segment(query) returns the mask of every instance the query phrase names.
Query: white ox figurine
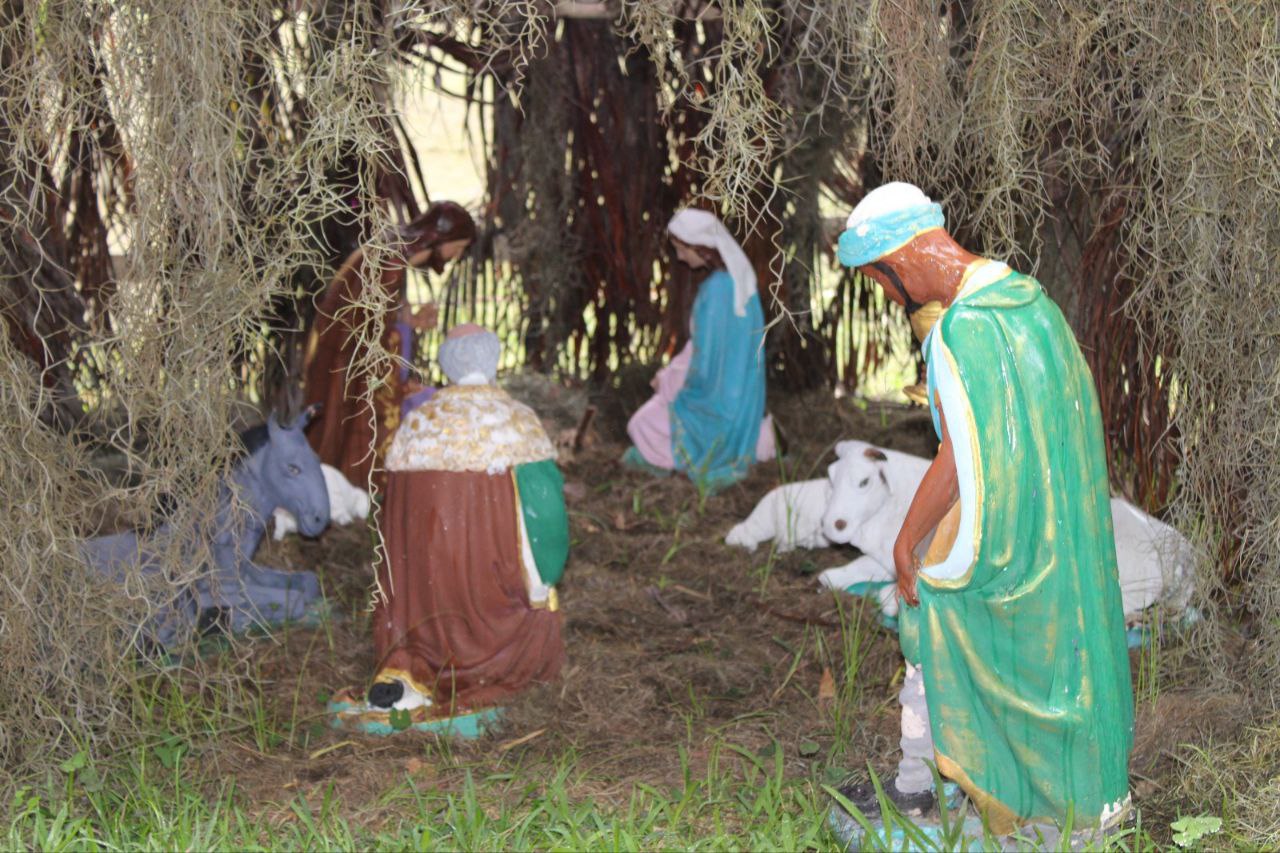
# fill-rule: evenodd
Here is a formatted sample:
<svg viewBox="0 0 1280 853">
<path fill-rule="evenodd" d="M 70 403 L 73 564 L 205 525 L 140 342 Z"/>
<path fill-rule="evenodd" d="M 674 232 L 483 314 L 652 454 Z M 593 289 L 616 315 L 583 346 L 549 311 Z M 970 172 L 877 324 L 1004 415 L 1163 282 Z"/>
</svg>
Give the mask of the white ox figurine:
<svg viewBox="0 0 1280 853">
<path fill-rule="evenodd" d="M 370 510 L 370 499 L 366 491 L 355 486 L 337 469 L 327 464 L 322 464 L 321 468 L 328 493 L 331 525 L 346 525 L 358 519 L 367 518 Z M 278 507 L 273 514 L 274 523 L 273 538 L 278 541 L 283 539 L 285 535 L 297 530 L 296 520 L 290 512 Z"/>
<path fill-rule="evenodd" d="M 835 446 L 838 458 L 828 469 L 832 497 L 821 521 L 821 534 L 832 543 L 852 544 L 864 554 L 847 565 L 822 572 L 818 580 L 826 587 L 842 590 L 859 583 L 891 582 L 895 579 L 892 548 L 917 488 L 930 463 L 924 458 L 879 448 L 862 441 L 845 441 Z M 1193 557 L 1190 544 L 1179 532 L 1119 498 L 1112 498 L 1111 504 L 1123 607 L 1127 623 L 1138 621 L 1146 608 L 1160 601 L 1182 611 L 1190 595 L 1189 573 Z M 896 616 L 898 604 L 895 584 L 879 590 L 880 607 L 886 616 Z"/>
<path fill-rule="evenodd" d="M 777 552 L 787 552 L 799 547 L 808 549 L 828 547 L 832 544 L 823 533 L 823 517 L 831 501 L 832 487 L 830 479 L 825 478 L 791 483 L 775 488 L 765 495 L 746 519 L 734 527 L 725 538 L 726 544 L 747 548 L 753 552 L 761 542 L 775 540 Z"/>
</svg>

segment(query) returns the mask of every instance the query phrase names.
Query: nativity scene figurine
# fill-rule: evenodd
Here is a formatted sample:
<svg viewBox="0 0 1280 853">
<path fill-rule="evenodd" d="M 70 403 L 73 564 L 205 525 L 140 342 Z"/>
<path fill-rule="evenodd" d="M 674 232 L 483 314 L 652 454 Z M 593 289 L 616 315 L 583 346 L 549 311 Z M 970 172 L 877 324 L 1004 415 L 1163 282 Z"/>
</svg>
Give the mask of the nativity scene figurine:
<svg viewBox="0 0 1280 853">
<path fill-rule="evenodd" d="M 384 731 L 393 714 L 411 712 L 416 724 L 487 713 L 530 686 L 556 679 L 565 657 L 556 587 L 568 558 L 569 532 L 562 480 L 553 445 L 536 414 L 495 385 L 501 343 L 493 333 L 472 324 L 453 327 L 440 349 L 437 361 L 450 383 L 408 414 L 395 433 L 387 454 L 387 490 L 381 517 L 383 539 L 373 614 L 374 675 L 364 696 L 347 695 L 342 701 L 340 719 L 363 722 L 364 731 Z"/>
<path fill-rule="evenodd" d="M 908 672 L 901 692 L 903 756 L 897 774 L 883 788 L 904 813 L 920 815 L 934 807 L 930 762 L 963 789 L 998 835 L 1029 823 L 1107 828 L 1122 819 L 1129 809 L 1128 758 L 1133 739 L 1133 707 L 1102 426 L 1093 379 L 1064 316 L 1034 279 L 962 249 L 946 230 L 942 209 L 915 186 L 891 182 L 869 193 L 855 208 L 839 241 L 839 260 L 874 280 L 911 317 L 927 363 L 927 398 L 940 449 L 919 482 L 892 550 L 900 598 L 899 632 Z M 845 788 L 844 795 L 865 813 L 879 814 L 877 795 L 870 785 Z"/>
<path fill-rule="evenodd" d="M 675 213 L 667 228 L 678 260 L 694 269 L 708 271 L 694 302 L 688 342 L 674 359 L 657 373 L 653 381 L 654 396 L 632 415 L 626 430 L 633 443 L 622 460 L 630 466 L 659 473 L 681 471 L 701 487 L 714 491 L 743 478 L 753 463 L 773 459 L 776 453 L 773 419 L 765 413 L 765 323 L 754 270 L 748 257 L 721 221 L 709 211 L 685 209 Z"/>
<path fill-rule="evenodd" d="M 287 510 L 300 534 L 318 537 L 330 523 L 329 495 L 320 461 L 303 433 L 315 410 L 310 407 L 290 423 L 280 424 L 274 414 L 265 423 L 242 433 L 240 456 L 220 488 L 216 511 L 196 532 L 196 541 L 180 541 L 168 520 L 149 531 L 127 530 L 86 540 L 82 546 L 85 561 L 101 574 L 128 588 L 133 571 L 142 576 L 151 615 L 136 631 L 139 646 L 171 652 L 210 633 L 243 634 L 252 630 L 268 631 L 286 624 L 313 621 L 323 603 L 319 578 L 312 571 L 288 571 L 259 564 L 253 559 L 275 510 Z M 167 550 L 176 545 L 194 569 L 189 583 L 165 575 L 161 569 Z"/>
<path fill-rule="evenodd" d="M 306 402 L 323 405 L 322 413 L 307 433 L 322 462 L 339 470 L 351 482 L 364 488 L 372 476 L 381 485 L 381 465 L 388 445 L 404 411 L 429 396 L 430 390 L 415 383 L 410 369 L 419 334 L 436 326 L 438 310 L 431 304 L 410 310 L 405 290 L 409 268 L 443 271 L 446 264 L 460 256 L 475 237 L 475 225 L 468 211 L 451 201 L 436 202 L 419 216 L 355 251 L 344 261 L 320 298 L 304 366 Z M 357 368 L 362 338 L 373 330 L 378 344 L 394 362 L 383 377 L 371 378 Z M 384 316 L 370 320 L 366 304 L 374 287 L 391 301 Z M 374 244 L 378 246 L 378 267 L 370 264 Z"/>
</svg>

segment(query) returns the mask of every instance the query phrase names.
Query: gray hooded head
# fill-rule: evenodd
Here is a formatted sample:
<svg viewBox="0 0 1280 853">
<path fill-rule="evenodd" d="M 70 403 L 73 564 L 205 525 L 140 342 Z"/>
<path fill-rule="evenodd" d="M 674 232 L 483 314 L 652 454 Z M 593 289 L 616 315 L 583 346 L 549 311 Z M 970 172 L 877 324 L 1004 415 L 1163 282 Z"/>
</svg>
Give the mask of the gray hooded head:
<svg viewBox="0 0 1280 853">
<path fill-rule="evenodd" d="M 452 328 L 438 350 L 438 363 L 451 384 L 462 385 L 492 384 L 495 380 L 501 349 L 500 341 L 495 334 L 478 326 L 467 324 Z"/>
</svg>

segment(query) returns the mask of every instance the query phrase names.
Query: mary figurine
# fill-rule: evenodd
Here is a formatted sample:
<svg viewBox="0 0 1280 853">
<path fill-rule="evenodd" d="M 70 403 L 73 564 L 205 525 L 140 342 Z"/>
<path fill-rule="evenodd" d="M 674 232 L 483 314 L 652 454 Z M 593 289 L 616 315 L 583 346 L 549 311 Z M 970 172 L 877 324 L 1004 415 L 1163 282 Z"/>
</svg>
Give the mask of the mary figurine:
<svg viewBox="0 0 1280 853">
<path fill-rule="evenodd" d="M 685 208 L 674 216 L 667 227 L 678 259 L 692 268 L 711 271 L 701 284 L 692 311 L 690 338 L 683 350 L 652 381 L 656 393 L 629 420 L 628 432 L 633 444 L 623 461 L 639 468 L 681 471 L 701 486 L 715 490 L 744 477 L 752 462 L 772 460 L 776 452 L 772 420 L 765 414 L 764 321 L 753 268 L 741 247 L 713 213 Z"/>
</svg>

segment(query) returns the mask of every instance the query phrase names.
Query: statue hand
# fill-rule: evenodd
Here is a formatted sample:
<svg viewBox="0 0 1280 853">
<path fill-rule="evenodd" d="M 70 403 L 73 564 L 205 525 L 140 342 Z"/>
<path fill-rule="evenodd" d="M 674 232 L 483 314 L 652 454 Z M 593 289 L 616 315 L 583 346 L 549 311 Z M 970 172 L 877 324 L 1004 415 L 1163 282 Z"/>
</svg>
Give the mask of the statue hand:
<svg viewBox="0 0 1280 853">
<path fill-rule="evenodd" d="M 438 322 L 439 311 L 438 306 L 434 303 L 427 303 L 414 310 L 410 316 L 410 324 L 418 331 L 428 331 L 435 328 Z"/>
<path fill-rule="evenodd" d="M 917 578 L 921 564 L 911 548 L 900 541 L 894 547 L 894 558 L 898 593 L 900 598 L 907 604 L 914 607 L 919 605 L 919 599 L 917 589 Z"/>
</svg>

